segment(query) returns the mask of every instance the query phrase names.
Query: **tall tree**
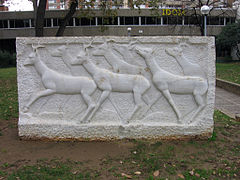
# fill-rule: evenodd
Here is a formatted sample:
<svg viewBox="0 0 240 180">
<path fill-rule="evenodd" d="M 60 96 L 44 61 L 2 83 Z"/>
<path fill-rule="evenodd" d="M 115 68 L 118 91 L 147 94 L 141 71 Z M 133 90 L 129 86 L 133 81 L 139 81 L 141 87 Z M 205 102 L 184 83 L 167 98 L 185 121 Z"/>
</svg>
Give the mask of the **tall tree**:
<svg viewBox="0 0 240 180">
<path fill-rule="evenodd" d="M 44 19 L 45 15 L 46 7 L 47 0 L 39 0 L 39 2 L 36 10 L 35 23 L 35 36 L 37 37 L 41 37 L 45 34 L 43 34 L 44 28 Z"/>
<path fill-rule="evenodd" d="M 78 6 L 78 0 L 72 0 L 68 3 L 70 3 L 70 7 L 68 12 L 64 18 L 60 21 L 60 25 L 56 34 L 56 36 L 63 36 L 63 34 L 65 30 L 66 26 L 76 11 L 76 9 Z"/>
</svg>

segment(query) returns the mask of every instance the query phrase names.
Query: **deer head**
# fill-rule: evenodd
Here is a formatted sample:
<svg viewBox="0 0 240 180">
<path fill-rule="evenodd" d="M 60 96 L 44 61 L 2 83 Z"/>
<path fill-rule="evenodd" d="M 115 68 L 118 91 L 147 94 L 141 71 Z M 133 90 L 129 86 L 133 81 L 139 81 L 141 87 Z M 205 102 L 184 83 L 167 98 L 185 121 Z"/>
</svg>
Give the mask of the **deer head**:
<svg viewBox="0 0 240 180">
<path fill-rule="evenodd" d="M 91 53 L 96 56 L 101 56 L 105 54 L 107 50 L 108 52 L 109 48 L 107 42 L 104 42 L 103 44 L 95 48 L 93 52 Z"/>
<path fill-rule="evenodd" d="M 153 49 L 149 48 L 134 47 L 135 52 L 143 58 L 145 59 L 150 56 L 153 52 Z"/>
<path fill-rule="evenodd" d="M 56 57 L 62 57 L 63 55 L 64 54 L 65 54 L 67 49 L 68 49 L 67 45 L 63 45 L 59 47 L 58 48 L 51 52 L 51 56 Z"/>
<path fill-rule="evenodd" d="M 175 58 L 176 58 L 182 55 L 183 50 L 181 50 L 183 49 L 179 47 L 175 47 L 173 48 L 166 48 L 165 51 L 167 54 Z"/>
<path fill-rule="evenodd" d="M 71 64 L 74 65 L 81 65 L 88 60 L 88 58 L 87 60 L 88 56 L 86 52 L 86 51 L 81 50 L 77 56 L 76 59 L 73 60 Z"/>
<path fill-rule="evenodd" d="M 40 45 L 34 46 L 32 43 L 33 52 L 32 52 L 29 54 L 27 59 L 25 60 L 24 65 L 24 66 L 33 65 L 37 60 L 37 56 L 39 55 L 37 51 L 38 48 L 44 48 L 45 46 Z"/>
</svg>

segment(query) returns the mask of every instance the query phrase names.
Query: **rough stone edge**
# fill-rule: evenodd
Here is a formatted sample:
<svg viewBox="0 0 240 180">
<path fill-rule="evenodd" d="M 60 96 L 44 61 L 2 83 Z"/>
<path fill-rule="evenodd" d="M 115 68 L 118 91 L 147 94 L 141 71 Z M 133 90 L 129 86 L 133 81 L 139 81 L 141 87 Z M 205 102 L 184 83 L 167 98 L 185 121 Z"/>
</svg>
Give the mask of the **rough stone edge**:
<svg viewBox="0 0 240 180">
<path fill-rule="evenodd" d="M 149 141 L 170 140 L 188 140 L 192 139 L 199 140 L 205 140 L 213 136 L 212 135 L 212 134 L 214 127 L 213 125 L 208 126 L 206 129 L 198 129 L 198 126 L 184 127 L 173 127 L 178 129 L 178 132 L 174 133 L 175 132 L 171 132 L 172 127 L 171 126 L 165 127 L 167 126 L 152 126 L 152 131 L 163 128 L 171 131 L 165 135 L 161 133 L 156 133 L 144 134 L 141 136 L 136 136 L 138 132 L 133 129 L 130 136 L 126 135 L 120 135 L 122 134 L 117 131 L 121 126 L 114 126 L 113 129 L 115 130 L 111 131 L 111 133 L 113 135 L 109 136 L 103 133 L 101 136 L 97 135 L 94 135 L 88 132 L 85 133 L 81 135 L 83 137 L 73 137 L 66 135 L 65 137 L 60 134 L 61 135 L 50 132 L 50 135 L 47 129 L 49 129 L 49 125 L 42 129 L 34 135 L 33 134 L 29 135 L 28 131 L 33 131 L 30 129 L 38 129 L 36 125 L 32 124 L 29 124 L 27 128 L 26 125 L 22 125 L 24 126 L 19 125 L 19 131 L 22 127 L 21 133 L 18 132 L 19 138 L 23 140 L 30 140 L 53 141 L 81 141 L 85 142 L 96 141 L 110 141 L 135 140 L 145 140 Z M 189 129 L 190 127 L 191 131 L 195 131 L 195 133 L 186 134 L 184 133 L 185 129 Z M 83 130 L 87 127 L 76 127 L 75 131 L 78 130 Z M 68 134 L 67 129 L 64 133 Z M 147 129 L 143 129 L 140 131 L 144 131 Z M 89 127 L 94 129 L 94 126 Z M 181 130 L 183 133 L 179 133 Z M 57 128 L 55 127 L 53 126 L 53 128 Z M 87 137 L 85 136 L 89 136 L 89 138 Z M 128 128 L 127 131 L 129 130 Z"/>
<path fill-rule="evenodd" d="M 173 136 L 175 135 L 169 136 L 165 136 L 154 138 L 113 138 L 63 138 L 59 137 L 51 138 L 45 137 L 25 136 L 21 136 L 19 135 L 20 140 L 33 141 L 48 141 L 53 142 L 51 141 L 57 142 L 55 141 L 62 142 L 71 141 L 90 142 L 110 142 L 115 141 L 134 140 L 153 141 L 151 142 L 161 141 L 165 141 L 163 140 L 170 141 L 179 140 L 183 141 L 192 140 L 206 140 L 212 137 L 212 131 L 210 132 L 206 132 L 201 134 L 195 135 L 179 135 Z"/>
<path fill-rule="evenodd" d="M 216 86 L 231 92 L 235 94 L 240 95 L 240 85 L 235 83 L 224 80 L 217 78 L 216 79 Z"/>
</svg>

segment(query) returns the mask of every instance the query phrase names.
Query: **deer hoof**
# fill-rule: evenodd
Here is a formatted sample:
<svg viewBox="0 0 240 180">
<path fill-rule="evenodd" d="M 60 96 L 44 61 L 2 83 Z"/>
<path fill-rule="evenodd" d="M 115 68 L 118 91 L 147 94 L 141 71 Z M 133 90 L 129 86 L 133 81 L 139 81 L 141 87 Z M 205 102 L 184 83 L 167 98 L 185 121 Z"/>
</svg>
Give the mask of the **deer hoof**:
<svg viewBox="0 0 240 180">
<path fill-rule="evenodd" d="M 125 125 L 129 124 L 129 120 L 126 120 L 126 119 L 121 122 Z"/>
<path fill-rule="evenodd" d="M 179 124 L 183 124 L 181 120 L 180 119 L 176 122 Z"/>
<path fill-rule="evenodd" d="M 87 124 L 91 122 L 88 120 L 83 120 L 78 123 L 80 124 Z"/>
</svg>

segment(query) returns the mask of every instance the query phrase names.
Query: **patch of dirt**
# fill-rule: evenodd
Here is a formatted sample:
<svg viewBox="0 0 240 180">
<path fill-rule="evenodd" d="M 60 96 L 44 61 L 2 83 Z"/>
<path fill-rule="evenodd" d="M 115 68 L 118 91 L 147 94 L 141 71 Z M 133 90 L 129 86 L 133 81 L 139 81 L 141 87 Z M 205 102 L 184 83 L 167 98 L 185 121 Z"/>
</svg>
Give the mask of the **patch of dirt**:
<svg viewBox="0 0 240 180">
<path fill-rule="evenodd" d="M 8 120 L 0 120 L 0 180 L 1 178 L 1 171 L 8 174 L 4 178 L 26 165 L 31 165 L 35 166 L 41 163 L 45 165 L 54 166 L 51 160 L 56 160 L 63 164 L 73 163 L 73 171 L 85 172 L 89 171 L 98 175 L 93 179 L 123 179 L 128 176 L 134 179 L 153 179 L 154 174 L 161 174 L 157 178 L 177 179 L 180 177 L 187 179 L 240 179 L 240 162 L 239 158 L 240 154 L 240 123 L 232 120 L 219 112 L 216 112 L 214 133 L 212 138 L 205 140 L 174 140 L 170 141 L 162 140 L 157 142 L 140 140 L 132 141 L 127 140 L 104 142 L 70 142 L 34 141 L 20 140 L 18 136 L 17 127 L 17 119 Z M 35 169 L 36 174 L 41 172 Z M 134 174 L 139 171 L 142 174 Z"/>
<path fill-rule="evenodd" d="M 88 161 L 88 165 L 97 165 L 107 156 L 112 158 L 121 155 L 127 155 L 130 153 L 130 149 L 135 145 L 129 141 L 105 142 L 63 142 L 41 141 L 32 141 L 20 140 L 18 136 L 17 125 L 17 119 L 6 121 L 1 121 L 0 128 L 1 132 L 0 141 L 0 165 L 6 163 L 18 165 L 25 164 L 34 164 L 37 160 L 42 159 L 57 159 L 79 161 Z"/>
</svg>

